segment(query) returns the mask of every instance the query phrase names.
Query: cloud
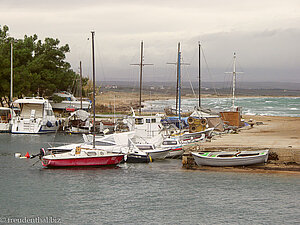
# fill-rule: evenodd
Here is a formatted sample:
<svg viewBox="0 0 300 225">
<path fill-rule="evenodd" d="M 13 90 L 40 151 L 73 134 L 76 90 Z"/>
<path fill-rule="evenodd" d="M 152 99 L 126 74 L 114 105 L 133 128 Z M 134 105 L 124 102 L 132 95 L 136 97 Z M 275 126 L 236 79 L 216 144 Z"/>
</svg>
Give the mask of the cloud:
<svg viewBox="0 0 300 225">
<path fill-rule="evenodd" d="M 245 72 L 245 79 L 253 81 L 268 80 L 272 81 L 277 80 L 300 81 L 298 61 L 299 55 L 297 49 L 299 37 L 300 21 L 299 13 L 300 7 L 297 0 L 280 1 L 276 0 L 258 0 L 248 1 L 228 0 L 225 5 L 223 0 L 206 1 L 202 0 L 167 0 L 163 1 L 157 0 L 148 1 L 144 0 L 116 0 L 112 1 L 96 0 L 81 1 L 77 0 L 57 1 L 59 0 L 45 1 L 30 0 L 24 1 L 11 0 L 7 1 L 1 0 L 0 21 L 9 26 L 11 35 L 20 39 L 25 35 L 37 34 L 39 38 L 52 37 L 60 39 L 62 44 L 69 43 L 72 52 L 66 56 L 76 71 L 80 61 L 83 61 L 84 73 L 89 75 L 91 70 L 90 59 L 90 43 L 87 39 L 90 35 L 91 30 L 96 30 L 96 47 L 97 69 L 99 79 L 126 79 L 130 77 L 137 79 L 138 68 L 132 68 L 129 64 L 139 62 L 140 48 L 140 41 L 144 40 L 145 50 L 145 62 L 154 63 L 153 67 L 145 68 L 145 80 L 169 79 L 174 75 L 165 75 L 169 73 L 174 73 L 174 68 L 165 62 L 176 61 L 177 44 L 180 40 L 182 46 L 182 54 L 185 61 L 192 64 L 186 68 L 193 80 L 197 77 L 197 56 L 198 41 L 201 41 L 211 71 L 216 79 L 221 79 L 224 75 L 225 70 L 229 70 L 233 52 L 237 52 L 239 62 Z M 207 69 L 203 67 L 204 79 L 210 79 Z"/>
</svg>

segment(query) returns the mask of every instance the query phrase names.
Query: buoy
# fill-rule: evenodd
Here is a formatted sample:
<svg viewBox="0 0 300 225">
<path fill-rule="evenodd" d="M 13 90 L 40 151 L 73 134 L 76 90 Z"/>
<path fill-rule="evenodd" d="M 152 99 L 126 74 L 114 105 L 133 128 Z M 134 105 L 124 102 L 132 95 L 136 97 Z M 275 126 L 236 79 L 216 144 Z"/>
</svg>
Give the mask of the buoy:
<svg viewBox="0 0 300 225">
<path fill-rule="evenodd" d="M 21 157 L 21 153 L 15 153 L 15 158 L 20 158 Z"/>
<path fill-rule="evenodd" d="M 27 158 L 30 158 L 30 156 L 28 152 L 25 154 L 26 159 Z"/>
</svg>

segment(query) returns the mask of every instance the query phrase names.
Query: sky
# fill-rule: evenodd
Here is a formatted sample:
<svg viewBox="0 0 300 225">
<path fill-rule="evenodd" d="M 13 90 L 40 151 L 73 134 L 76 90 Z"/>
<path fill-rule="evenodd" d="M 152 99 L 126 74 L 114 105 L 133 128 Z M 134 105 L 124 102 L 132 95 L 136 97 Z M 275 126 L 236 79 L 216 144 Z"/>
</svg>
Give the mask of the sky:
<svg viewBox="0 0 300 225">
<path fill-rule="evenodd" d="M 300 82 L 300 0 L 294 0 L 187 0 L 59 0 L 44 1 L 38 0 L 0 0 L 0 26 L 8 25 L 10 35 L 16 38 L 23 38 L 25 34 L 30 35 L 37 34 L 42 41 L 46 37 L 59 38 L 61 45 L 69 44 L 71 52 L 67 54 L 67 60 L 75 71 L 79 71 L 79 62 L 82 61 L 84 76 L 91 76 L 91 31 L 95 31 L 96 76 L 98 80 L 108 81 L 117 80 L 138 82 L 139 76 L 139 68 L 129 64 L 140 63 L 140 42 L 144 41 L 144 63 L 150 63 L 155 65 L 144 66 L 143 80 L 148 81 L 176 81 L 176 67 L 167 63 L 175 62 L 177 57 L 177 43 L 181 42 L 182 61 L 191 65 L 182 65 L 182 81 L 196 81 L 198 77 L 198 42 L 200 41 L 202 49 L 201 60 L 201 72 L 202 80 L 208 82 L 230 81 L 231 75 L 224 72 L 232 71 L 233 53 L 237 54 L 237 70 L 244 72 L 238 75 L 238 82 Z"/>
</svg>

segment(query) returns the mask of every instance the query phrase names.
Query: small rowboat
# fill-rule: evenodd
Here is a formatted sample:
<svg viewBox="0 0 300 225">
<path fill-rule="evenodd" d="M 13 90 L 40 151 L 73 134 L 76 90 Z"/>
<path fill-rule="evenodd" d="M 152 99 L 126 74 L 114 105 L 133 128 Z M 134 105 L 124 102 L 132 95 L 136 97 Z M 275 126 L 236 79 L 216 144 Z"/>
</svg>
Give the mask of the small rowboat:
<svg viewBox="0 0 300 225">
<path fill-rule="evenodd" d="M 207 166 L 244 166 L 257 164 L 261 164 L 267 162 L 269 150 L 262 150 L 258 151 L 251 151 L 229 152 L 196 152 L 192 152 L 192 156 L 194 157 L 195 161 L 198 166 L 206 165 Z"/>
<path fill-rule="evenodd" d="M 56 167 L 85 166 L 105 166 L 116 165 L 120 163 L 124 158 L 124 154 L 110 153 L 106 151 L 97 149 L 82 148 L 78 146 L 70 152 L 68 152 L 57 154 L 46 155 L 41 158 L 42 165 L 46 167 Z"/>
</svg>

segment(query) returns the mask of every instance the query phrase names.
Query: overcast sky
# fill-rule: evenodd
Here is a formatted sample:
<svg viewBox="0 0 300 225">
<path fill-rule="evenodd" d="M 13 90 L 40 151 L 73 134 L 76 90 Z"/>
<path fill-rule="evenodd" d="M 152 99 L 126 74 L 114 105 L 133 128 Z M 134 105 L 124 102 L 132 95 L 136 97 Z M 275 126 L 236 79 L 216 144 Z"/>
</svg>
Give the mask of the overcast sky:
<svg viewBox="0 0 300 225">
<path fill-rule="evenodd" d="M 90 31 L 94 30 L 96 34 L 96 50 L 97 80 L 117 80 L 138 81 L 139 68 L 130 64 L 139 63 L 140 51 L 140 42 L 144 40 L 144 63 L 154 63 L 154 66 L 144 66 L 144 80 L 149 81 L 175 81 L 175 66 L 165 64 L 176 61 L 177 43 L 181 41 L 183 61 L 191 65 L 183 67 L 183 81 L 196 80 L 198 75 L 198 41 L 201 42 L 207 64 L 202 59 L 202 71 L 203 81 L 225 81 L 231 78 L 223 72 L 231 71 L 233 52 L 237 53 L 238 70 L 245 72 L 239 76 L 238 81 L 271 81 L 300 82 L 300 0 L 165 0 L 59 0 L 44 1 L 38 0 L 0 0 L 0 26 L 8 25 L 10 29 L 10 35 L 16 38 L 22 38 L 25 34 L 30 35 L 37 34 L 42 41 L 46 37 L 58 38 L 62 44 L 70 44 L 71 51 L 67 56 L 67 60 L 71 63 L 73 70 L 78 71 L 79 61 L 82 61 L 84 74 L 89 76 L 91 72 L 91 52 Z"/>
</svg>

